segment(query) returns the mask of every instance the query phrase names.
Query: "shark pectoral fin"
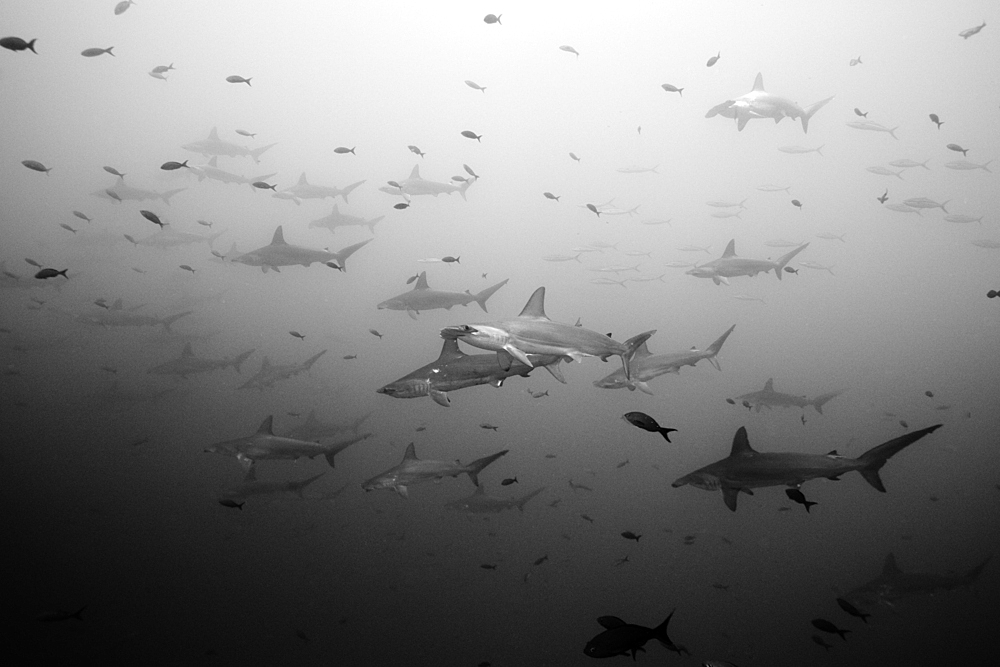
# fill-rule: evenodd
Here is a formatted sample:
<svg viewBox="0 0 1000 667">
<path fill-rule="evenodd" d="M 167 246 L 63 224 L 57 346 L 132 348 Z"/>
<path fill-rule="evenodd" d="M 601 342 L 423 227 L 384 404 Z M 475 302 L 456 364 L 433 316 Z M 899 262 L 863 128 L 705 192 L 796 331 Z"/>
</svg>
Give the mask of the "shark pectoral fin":
<svg viewBox="0 0 1000 667">
<path fill-rule="evenodd" d="M 392 488 L 401 496 L 408 499 L 408 488 L 404 485 L 398 485 Z"/>
<path fill-rule="evenodd" d="M 546 365 L 544 368 L 558 381 L 563 384 L 567 384 L 567 382 L 560 367 L 561 359 L 551 364 Z"/>
<path fill-rule="evenodd" d="M 446 392 L 434 389 L 430 389 L 429 394 L 434 401 L 434 402 L 444 407 L 450 407 L 450 400 Z"/>
<path fill-rule="evenodd" d="M 248 477 L 253 469 L 254 460 L 241 453 L 236 455 L 238 461 L 243 467 L 247 472 Z"/>
<path fill-rule="evenodd" d="M 735 512 L 737 508 L 737 500 L 739 489 L 732 487 L 723 487 L 722 490 L 724 502 L 727 507 L 732 511 Z"/>
<path fill-rule="evenodd" d="M 501 370 L 505 371 L 509 370 L 512 365 L 513 361 L 513 357 L 507 352 L 503 350 L 497 350 L 497 358 L 498 364 Z"/>
<path fill-rule="evenodd" d="M 414 320 L 417 320 L 418 311 L 416 311 L 409 309 L 408 308 L 407 313 L 410 318 Z"/>
<path fill-rule="evenodd" d="M 534 365 L 526 354 L 514 345 L 506 344 L 503 349 L 508 355 L 513 357 L 530 367 L 534 367 Z M 509 362 L 505 370 L 510 368 Z M 500 354 L 498 351 L 498 358 Z"/>
<path fill-rule="evenodd" d="M 637 381 L 633 383 L 635 387 L 644 393 L 652 396 L 656 394 L 649 388 L 648 383 L 641 381 Z"/>
</svg>

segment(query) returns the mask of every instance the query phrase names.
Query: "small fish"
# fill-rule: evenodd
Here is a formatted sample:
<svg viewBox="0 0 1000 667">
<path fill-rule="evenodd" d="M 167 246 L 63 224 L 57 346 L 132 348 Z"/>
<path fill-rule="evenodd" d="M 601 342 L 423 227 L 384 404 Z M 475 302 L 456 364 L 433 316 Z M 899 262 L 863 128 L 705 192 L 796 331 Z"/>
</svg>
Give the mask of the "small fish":
<svg viewBox="0 0 1000 667">
<path fill-rule="evenodd" d="M 727 403 L 731 405 L 735 405 L 736 404 L 734 399 L 730 398 L 726 398 L 728 399 L 725 399 Z"/>
<path fill-rule="evenodd" d="M 939 131 L 942 124 L 943 126 L 944 122 L 940 120 L 937 114 L 929 114 L 929 119 L 936 124 Z"/>
<path fill-rule="evenodd" d="M 380 332 L 375 329 L 371 328 L 367 331 L 369 331 L 369 333 L 377 337 L 381 340 L 383 336 Z"/>
<path fill-rule="evenodd" d="M 932 391 L 928 390 L 924 392 L 924 395 L 930 398 L 932 398 L 934 397 L 934 393 Z"/>
<path fill-rule="evenodd" d="M 441 262 L 448 263 L 460 263 L 460 257 L 449 256 L 445 256 L 441 258 Z"/>
<path fill-rule="evenodd" d="M 969 149 L 965 149 L 959 145 L 951 143 L 946 146 L 950 150 L 963 153 L 963 156 L 966 156 Z"/>
<path fill-rule="evenodd" d="M 567 45 L 563 45 L 558 48 L 563 51 L 575 54 L 578 58 L 580 54 L 571 46 Z"/>
<path fill-rule="evenodd" d="M 296 630 L 296 637 L 297 637 L 303 641 L 309 643 L 310 639 L 301 629 L 297 629 L 299 630 Z"/>
<path fill-rule="evenodd" d="M 551 454 L 546 454 L 545 453 L 544 458 L 549 459 L 553 459 L 557 458 L 557 455 L 553 454 L 549 453 Z"/>
<path fill-rule="evenodd" d="M 85 221 L 89 223 L 93 220 L 85 214 L 79 211 L 75 210 L 71 213 L 76 217 Z"/>
<path fill-rule="evenodd" d="M 549 396 L 549 394 L 548 389 L 544 391 L 530 392 L 532 398 L 536 399 L 542 397 Z"/>
<path fill-rule="evenodd" d="M 749 412 L 752 408 L 752 406 L 748 400 L 744 399 L 742 402 L 743 407 L 747 408 Z"/>
<path fill-rule="evenodd" d="M 356 155 L 355 150 L 356 147 L 349 148 L 343 147 L 338 147 L 334 149 L 334 153 L 341 154 L 346 154 L 348 153 Z"/>
<path fill-rule="evenodd" d="M 425 426 L 417 426 L 415 430 L 416 432 L 420 432 L 425 431 L 427 427 Z"/>
<path fill-rule="evenodd" d="M 614 566 L 618 567 L 625 564 L 629 562 L 629 557 L 627 554 L 626 556 L 622 558 L 615 561 Z"/>
<path fill-rule="evenodd" d="M 620 535 L 624 538 L 638 542 L 641 536 L 636 534 L 631 531 L 623 531 Z"/>
<path fill-rule="evenodd" d="M 593 489 L 587 486 L 582 484 L 574 483 L 572 479 L 568 479 L 568 484 L 574 492 L 581 490 L 593 492 Z"/>
<path fill-rule="evenodd" d="M 593 212 L 599 217 L 600 217 L 600 212 L 595 205 L 589 203 L 587 204 L 586 205 L 586 209 L 587 208 Z"/>
<path fill-rule="evenodd" d="M 479 427 L 483 429 L 488 430 L 498 431 L 499 426 L 492 425 L 486 422 L 479 424 Z"/>
<path fill-rule="evenodd" d="M 261 181 L 257 181 L 252 183 L 252 187 L 259 189 L 270 189 L 276 192 L 276 184 L 269 184 L 265 182 Z"/>
<path fill-rule="evenodd" d="M 137 447 L 150 442 L 150 438 L 144 437 L 133 441 L 128 445 L 131 447 Z"/>
<path fill-rule="evenodd" d="M 802 204 L 799 200 L 795 199 L 794 199 L 790 201 L 792 205 L 800 209 L 802 208 Z"/>
<path fill-rule="evenodd" d="M 460 175 L 456 175 L 451 177 L 451 180 L 458 182 L 462 182 L 463 183 L 468 181 L 469 179 Z"/>
<path fill-rule="evenodd" d="M 110 309 L 110 306 L 107 304 L 106 299 L 102 298 L 99 298 L 92 302 L 93 304 L 105 309 Z"/>
<path fill-rule="evenodd" d="M 39 161 L 31 160 L 22 160 L 22 165 L 29 169 L 36 171 L 41 172 L 48 174 L 52 169 L 51 167 L 47 167 Z"/>
<path fill-rule="evenodd" d="M 241 76 L 235 75 L 231 75 L 226 77 L 226 81 L 232 83 L 246 83 L 247 85 L 252 87 L 250 83 L 252 78 L 245 78 Z"/>
<path fill-rule="evenodd" d="M 594 523 L 594 519 L 588 515 L 586 514 L 580 514 L 580 517 L 590 523 Z"/>
<path fill-rule="evenodd" d="M 730 585 L 724 585 L 720 583 L 715 583 L 711 585 L 713 586 L 713 588 L 724 591 L 728 591 L 730 587 Z"/>
<path fill-rule="evenodd" d="M 854 111 L 857 116 L 863 117 L 867 118 L 868 114 L 868 112 L 861 112 L 859 108 L 854 108 Z"/>
<path fill-rule="evenodd" d="M 295 330 L 287 332 L 291 335 L 301 340 L 305 340 L 306 336 Z"/>
<path fill-rule="evenodd" d="M 859 64 L 863 64 L 860 55 L 859 57 L 855 59 L 851 59 L 849 62 L 849 66 L 855 66 Z"/>
<path fill-rule="evenodd" d="M 213 223 L 211 222 L 199 219 L 200 220 L 196 220 L 197 224 L 210 228 L 212 227 Z"/>
<path fill-rule="evenodd" d="M 987 293 L 987 297 L 991 299 L 1000 296 L 1000 292 L 996 290 L 989 290 Z"/>
<path fill-rule="evenodd" d="M 477 180 L 480 178 L 469 165 L 463 163 L 463 168 L 468 174 L 472 176 Z"/>
<path fill-rule="evenodd" d="M 496 570 L 498 565 L 494 564 L 482 564 L 479 566 L 483 569 L 488 570 Z"/>
<path fill-rule="evenodd" d="M 105 193 L 112 199 L 120 203 L 123 202 L 121 198 L 113 189 L 107 188 L 109 189 L 105 189 Z"/>
<path fill-rule="evenodd" d="M 344 355 L 343 359 L 348 360 L 352 360 L 357 359 L 357 355 L 355 354 Z"/>
<path fill-rule="evenodd" d="M 828 644 L 823 638 L 819 636 L 814 634 L 811 639 L 817 644 L 823 647 L 828 651 L 833 648 L 832 645 Z"/>
<path fill-rule="evenodd" d="M 786 496 L 791 500 L 796 503 L 803 505 L 808 513 L 811 506 L 818 504 L 818 503 L 807 500 L 802 492 L 797 488 L 790 488 L 785 490 Z"/>
<path fill-rule="evenodd" d="M 342 272 L 346 272 L 345 268 L 339 265 L 332 261 L 327 261 L 329 262 L 325 262 L 325 265 L 329 267 L 337 270 Z"/>
<path fill-rule="evenodd" d="M 888 191 L 887 188 L 883 195 L 877 198 L 878 201 L 883 204 L 888 200 Z"/>
<path fill-rule="evenodd" d="M 575 161 L 579 162 L 582 160 L 575 153 L 571 152 L 570 151 L 569 156 L 570 157 Z"/>
<path fill-rule="evenodd" d="M 56 277 L 61 275 L 68 280 L 68 274 L 67 276 L 68 268 L 60 271 L 52 268 L 43 268 L 34 275 L 35 278 L 43 280 Z"/>
<path fill-rule="evenodd" d="M 220 498 L 218 500 L 219 504 L 225 507 L 238 509 L 242 511 L 243 506 L 244 506 L 246 501 L 238 503 L 234 500 L 230 498 Z"/>
<path fill-rule="evenodd" d="M 387 184 L 394 187 L 401 189 L 401 185 L 398 182 L 390 180 L 391 181 L 387 181 Z"/>
<path fill-rule="evenodd" d="M 128 234 L 123 234 L 124 238 L 134 245 L 135 246 L 139 245 L 135 238 Z"/>
<path fill-rule="evenodd" d="M 620 462 L 616 465 L 616 469 L 620 469 L 626 466 L 627 464 L 628 466 L 630 462 L 627 458 L 626 460 Z"/>
<path fill-rule="evenodd" d="M 255 138 L 256 134 L 255 133 L 251 133 L 245 130 L 239 129 L 234 130 L 237 134 L 251 138 Z"/>
<path fill-rule="evenodd" d="M 859 610 L 846 600 L 842 598 L 837 598 L 836 601 L 841 608 L 847 613 L 860 619 L 867 625 L 867 618 L 872 615 L 869 613 L 865 613 Z"/>
<path fill-rule="evenodd" d="M 394 205 L 393 208 L 399 210 L 403 210 L 409 207 L 410 205 L 411 204 L 405 202 L 401 202 Z"/>
<path fill-rule="evenodd" d="M 0 39 L 0 46 L 9 50 L 17 52 L 18 51 L 30 50 L 34 53 L 36 53 L 34 46 L 37 39 L 33 39 L 28 41 L 18 37 L 5 37 Z"/>
<path fill-rule="evenodd" d="M 178 266 L 182 269 L 190 272 L 193 274 L 196 272 L 194 268 L 193 269 L 190 265 L 184 264 Z"/>
<path fill-rule="evenodd" d="M 58 225 L 62 228 L 75 234 L 77 233 L 77 230 L 69 225 L 65 223 L 61 223 Z"/>
<path fill-rule="evenodd" d="M 471 88 L 485 92 L 486 87 L 481 86 L 475 82 L 470 80 L 465 80 L 465 84 Z"/>
<path fill-rule="evenodd" d="M 551 200 L 559 201 L 560 197 L 553 194 L 549 192 L 545 192 L 544 191 L 543 196 Z"/>
<path fill-rule="evenodd" d="M 419 155 L 422 159 L 426 154 L 420 150 L 417 146 L 413 145 L 408 145 L 408 149 L 413 153 Z M 399 187 L 397 183 L 396 187 Z"/>
<path fill-rule="evenodd" d="M 136 267 L 132 267 L 132 270 L 140 274 L 145 274 L 146 270 Z"/>
<path fill-rule="evenodd" d="M 677 92 L 682 97 L 683 88 L 679 88 L 675 86 L 670 84 L 665 83 L 661 85 L 661 88 L 668 92 Z M 640 130 L 641 133 L 641 127 Z"/>
<path fill-rule="evenodd" d="M 89 48 L 82 51 L 81 55 L 85 57 L 94 57 L 99 56 L 105 53 L 109 55 L 114 56 L 112 49 L 115 47 L 109 47 L 105 49 L 95 48 Z"/>
<path fill-rule="evenodd" d="M 411 284 L 419 278 L 419 274 L 416 274 L 416 275 L 409 277 L 406 282 L 407 285 Z"/>
<path fill-rule="evenodd" d="M 478 135 L 473 132 L 468 130 L 463 130 L 460 134 L 464 137 L 471 139 L 475 139 L 481 142 L 481 136 L 483 135 Z"/>
<path fill-rule="evenodd" d="M 181 168 L 188 168 L 188 159 L 182 162 L 170 161 L 163 163 L 160 167 L 161 170 L 177 170 Z"/>
<path fill-rule="evenodd" d="M 961 31 L 958 35 L 964 39 L 967 39 L 972 36 L 979 33 L 986 25 L 985 20 L 981 25 L 977 26 Z"/>
<path fill-rule="evenodd" d="M 114 15 L 120 15 L 126 11 L 133 4 L 135 4 L 133 0 L 121 0 L 114 8 Z"/>
<path fill-rule="evenodd" d="M 721 56 L 721 51 L 719 51 L 716 56 L 711 57 L 706 63 L 706 67 L 712 67 L 717 63 Z"/>
<path fill-rule="evenodd" d="M 846 637 L 845 635 L 852 631 L 845 629 L 841 629 L 832 623 L 824 619 L 818 618 L 811 621 L 811 622 L 814 627 L 824 632 L 834 634 L 838 634 L 846 642 Z"/>
<path fill-rule="evenodd" d="M 909 427 L 908 423 L 904 420 L 899 420 L 899 425 L 904 428 L 909 428 Z"/>
<path fill-rule="evenodd" d="M 669 434 L 678 430 L 676 429 L 661 426 L 650 416 L 641 412 L 634 411 L 624 414 L 622 418 L 635 426 L 647 431 L 659 433 L 665 438 L 668 443 L 671 442 Z"/>
<path fill-rule="evenodd" d="M 536 566 L 540 565 L 549 560 L 549 558 L 547 554 L 541 557 L 537 558 L 532 564 Z"/>
<path fill-rule="evenodd" d="M 508 486 L 515 483 L 519 483 L 517 478 L 516 476 L 512 478 L 505 478 L 505 479 L 501 481 L 501 485 L 504 486 Z"/>
<path fill-rule="evenodd" d="M 115 168 L 108 166 L 103 166 L 103 170 L 111 174 L 119 177 L 123 179 L 127 174 L 122 173 Z"/>
<path fill-rule="evenodd" d="M 150 211 L 146 210 L 139 210 L 140 214 L 145 218 L 151 222 L 163 228 L 165 224 L 159 218 L 156 214 Z"/>
<path fill-rule="evenodd" d="M 483 19 L 486 24 L 494 24 L 502 25 L 500 19 L 502 15 L 487 14 Z"/>
</svg>

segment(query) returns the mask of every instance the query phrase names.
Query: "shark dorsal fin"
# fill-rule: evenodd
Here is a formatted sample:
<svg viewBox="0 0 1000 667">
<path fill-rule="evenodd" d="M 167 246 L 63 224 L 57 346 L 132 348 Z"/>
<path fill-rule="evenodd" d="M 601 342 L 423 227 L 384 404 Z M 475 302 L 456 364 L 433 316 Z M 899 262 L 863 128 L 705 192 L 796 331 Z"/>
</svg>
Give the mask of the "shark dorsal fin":
<svg viewBox="0 0 1000 667">
<path fill-rule="evenodd" d="M 412 441 L 407 447 L 404 453 L 403 460 L 404 462 L 409 461 L 418 460 L 415 454 L 415 447 Z"/>
<path fill-rule="evenodd" d="M 441 352 L 438 359 L 439 362 L 445 362 L 455 360 L 466 356 L 468 356 L 459 349 L 457 339 L 451 338 L 446 338 L 443 345 Z"/>
<path fill-rule="evenodd" d="M 429 289 L 429 288 L 426 276 L 426 271 L 423 271 L 419 276 L 414 287 L 414 290 L 423 289 Z"/>
<path fill-rule="evenodd" d="M 189 341 L 185 345 L 181 354 L 182 358 L 187 357 L 192 357 L 193 355 L 192 345 Z"/>
<path fill-rule="evenodd" d="M 639 347 L 633 355 L 633 359 L 639 358 L 643 358 L 651 356 L 651 352 L 649 350 L 646 342 L 644 341 Z"/>
<path fill-rule="evenodd" d="M 520 313 L 519 317 L 542 319 L 548 319 L 544 311 L 544 307 L 545 287 L 543 286 L 536 289 L 529 299 L 527 303 Z"/>
<path fill-rule="evenodd" d="M 769 378 L 765 384 L 764 389 L 764 391 L 774 391 L 773 388 L 773 378 Z"/>
<path fill-rule="evenodd" d="M 308 184 L 305 171 L 303 172 L 298 180 L 298 185 L 306 185 Z"/>
<path fill-rule="evenodd" d="M 283 237 L 283 233 L 282 226 L 279 225 L 276 229 L 273 236 L 272 240 L 271 245 L 287 245 Z"/>
<path fill-rule="evenodd" d="M 726 247 L 722 257 L 724 258 L 728 258 L 736 256 L 735 247 L 735 239 L 732 239 Z"/>
<path fill-rule="evenodd" d="M 332 215 L 334 216 L 339 215 L 339 210 L 338 203 L 335 202 L 334 205 L 333 210 L 331 214 Z"/>
<path fill-rule="evenodd" d="M 419 165 L 415 165 L 409 177 L 409 179 L 417 179 L 422 180 L 420 175 L 419 172 Z"/>
<path fill-rule="evenodd" d="M 895 559 L 894 555 L 891 551 L 885 559 L 882 574 L 884 576 L 895 575 L 901 573 L 901 571 L 898 566 Z"/>
<path fill-rule="evenodd" d="M 262 423 L 256 432 L 259 434 L 273 435 L 273 415 L 269 415 Z"/>
<path fill-rule="evenodd" d="M 828 456 L 839 456 L 839 455 L 836 449 L 829 451 L 827 455 Z"/>
<path fill-rule="evenodd" d="M 750 445 L 745 427 L 740 427 L 734 437 L 730 457 L 745 457 L 754 454 L 755 452 Z"/>
<path fill-rule="evenodd" d="M 216 127 L 213 127 L 209 134 L 209 135 L 208 139 L 212 141 L 219 141 L 219 138 Z"/>
<path fill-rule="evenodd" d="M 762 75 L 761 73 L 758 73 L 755 79 L 753 89 L 755 91 L 759 91 L 763 92 L 764 90 Z"/>
</svg>

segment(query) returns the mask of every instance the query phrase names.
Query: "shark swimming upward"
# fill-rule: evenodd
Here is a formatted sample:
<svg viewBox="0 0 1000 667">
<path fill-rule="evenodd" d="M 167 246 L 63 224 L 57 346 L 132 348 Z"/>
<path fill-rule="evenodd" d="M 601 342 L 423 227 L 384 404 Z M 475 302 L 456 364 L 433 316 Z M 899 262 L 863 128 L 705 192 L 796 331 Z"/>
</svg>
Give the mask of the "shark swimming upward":
<svg viewBox="0 0 1000 667">
<path fill-rule="evenodd" d="M 744 402 L 752 406 L 758 414 L 763 407 L 770 409 L 774 407 L 797 407 L 804 408 L 812 405 L 819 414 L 823 414 L 822 409 L 825 404 L 842 393 L 841 391 L 823 394 L 811 399 L 803 396 L 795 396 L 773 390 L 773 378 L 769 378 L 763 389 L 735 397 L 733 401 Z"/>
<path fill-rule="evenodd" d="M 468 289 L 463 293 L 434 290 L 429 288 L 425 270 L 419 276 L 412 290 L 408 291 L 378 304 L 377 309 L 403 310 L 414 320 L 421 310 L 448 309 L 456 305 L 465 306 L 474 301 L 479 304 L 484 312 L 488 312 L 486 305 L 487 300 L 497 291 L 508 283 L 508 278 L 473 295 Z"/>
<path fill-rule="evenodd" d="M 781 280 L 784 267 L 799 253 L 808 247 L 809 243 L 803 244 L 774 261 L 741 258 L 736 255 L 735 248 L 735 239 L 731 239 L 721 258 L 704 263 L 689 270 L 685 274 L 701 278 L 711 278 L 716 285 L 724 283 L 729 285 L 729 278 L 741 276 L 753 277 L 762 272 L 774 271 L 777 278 Z"/>
<path fill-rule="evenodd" d="M 364 482 L 361 487 L 366 491 L 385 489 L 392 489 L 405 498 L 408 494 L 408 486 L 431 481 L 438 481 L 447 476 L 456 477 L 461 474 L 467 474 L 473 483 L 479 487 L 478 475 L 483 469 L 510 451 L 503 450 L 495 454 L 478 459 L 468 464 L 464 465 L 457 461 L 445 461 L 421 460 L 416 457 L 414 443 L 410 442 L 406 449 L 402 461 L 397 465 Z"/>
<path fill-rule="evenodd" d="M 788 99 L 768 93 L 764 90 L 762 74 L 758 73 L 751 91 L 733 100 L 727 100 L 707 111 L 706 119 L 718 115 L 736 120 L 738 130 L 742 131 L 749 120 L 769 118 L 778 123 L 784 118 L 801 119 L 804 133 L 808 132 L 809 119 L 821 108 L 834 98 L 830 97 L 820 101 L 805 109 Z"/>
<path fill-rule="evenodd" d="M 773 486 L 800 487 L 803 482 L 818 478 L 836 480 L 847 472 L 858 471 L 871 486 L 884 493 L 885 489 L 878 472 L 891 457 L 903 449 L 940 428 L 941 423 L 893 439 L 871 449 L 857 458 L 841 456 L 834 451 L 824 455 L 797 453 L 781 453 L 759 452 L 751 448 L 745 427 L 740 427 L 734 438 L 730 456 L 681 477 L 671 484 L 674 488 L 689 485 L 708 491 L 721 490 L 725 504 L 732 511 L 736 511 L 739 492 L 753 495 L 752 489 Z"/>
</svg>

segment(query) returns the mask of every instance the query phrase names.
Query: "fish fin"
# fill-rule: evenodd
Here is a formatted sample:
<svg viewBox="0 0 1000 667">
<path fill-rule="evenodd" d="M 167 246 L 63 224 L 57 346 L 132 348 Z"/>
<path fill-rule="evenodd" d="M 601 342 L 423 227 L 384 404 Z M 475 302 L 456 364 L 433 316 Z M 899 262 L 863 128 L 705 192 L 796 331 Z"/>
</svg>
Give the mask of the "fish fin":
<svg viewBox="0 0 1000 667">
<path fill-rule="evenodd" d="M 632 337 L 627 340 L 623 343 L 625 350 L 621 355 L 626 379 L 631 380 L 631 363 L 633 358 L 641 345 L 643 345 L 652 335 L 656 333 L 656 330 L 651 330 Z"/>
<path fill-rule="evenodd" d="M 541 319 L 548 319 L 544 311 L 545 286 L 541 286 L 535 290 L 522 310 L 518 317 Z"/>
<path fill-rule="evenodd" d="M 737 501 L 739 492 L 739 488 L 727 487 L 723 486 L 722 489 L 724 503 L 731 511 L 735 512 L 737 508 Z"/>
<path fill-rule="evenodd" d="M 398 485 L 393 487 L 393 488 L 398 494 L 404 498 L 408 498 L 408 488 L 404 485 Z"/>
<path fill-rule="evenodd" d="M 516 358 L 517 360 L 530 367 L 534 367 L 534 366 L 527 354 L 515 346 L 509 343 L 503 347 L 503 351 L 498 351 L 498 360 L 500 360 L 502 370 L 509 370 L 511 365 L 509 357 L 506 361 L 506 368 L 504 368 L 504 361 L 501 353 L 504 352 L 510 357 Z"/>
<path fill-rule="evenodd" d="M 751 456 L 756 453 L 749 444 L 746 428 L 741 426 L 737 431 L 734 437 L 731 450 L 730 457 L 744 457 Z"/>
<path fill-rule="evenodd" d="M 567 384 L 566 380 L 560 367 L 561 359 L 549 364 L 545 365 L 544 368 L 558 381 L 563 384 Z"/>
<path fill-rule="evenodd" d="M 487 300 L 497 291 L 505 285 L 510 279 L 506 279 L 501 282 L 493 286 L 483 290 L 477 294 L 473 295 L 473 299 L 477 302 L 484 312 L 488 312 L 486 304 Z"/>
<path fill-rule="evenodd" d="M 417 316 L 419 313 L 419 311 L 415 311 L 411 309 L 407 309 L 407 313 L 410 318 L 416 321 L 417 320 Z"/>
<path fill-rule="evenodd" d="M 426 271 L 422 271 L 419 275 L 415 285 L 414 286 L 413 290 L 424 289 L 429 289 L 428 282 L 426 276 Z"/>
<path fill-rule="evenodd" d="M 415 447 L 412 441 L 407 447 L 404 453 L 403 462 L 407 461 L 418 460 L 415 451 Z"/>
<path fill-rule="evenodd" d="M 619 618 L 614 616 L 602 616 L 597 619 L 597 622 L 603 627 L 609 630 L 627 625 L 626 622 Z"/>
</svg>

